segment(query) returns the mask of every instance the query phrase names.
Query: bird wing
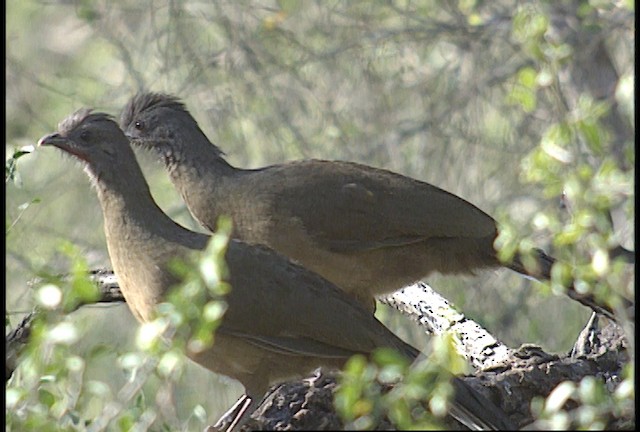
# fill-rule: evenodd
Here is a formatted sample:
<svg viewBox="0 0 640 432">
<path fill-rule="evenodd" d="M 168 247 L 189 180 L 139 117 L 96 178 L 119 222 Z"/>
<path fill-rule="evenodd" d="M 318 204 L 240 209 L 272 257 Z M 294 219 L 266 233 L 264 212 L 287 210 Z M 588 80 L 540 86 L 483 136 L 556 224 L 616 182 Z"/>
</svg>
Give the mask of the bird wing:
<svg viewBox="0 0 640 432">
<path fill-rule="evenodd" d="M 251 343 L 272 351 L 294 355 L 347 358 L 356 353 L 368 354 L 377 348 L 386 347 L 399 351 L 409 358 L 415 358 L 419 352 L 394 335 L 356 301 L 324 279 L 265 247 L 249 246 L 242 242 L 234 240 L 229 243 L 226 259 L 229 270 L 231 290 L 225 299 L 229 304 L 220 330 L 243 338 Z"/>
<path fill-rule="evenodd" d="M 229 274 L 230 291 L 224 298 L 228 306 L 218 332 L 240 338 L 253 345 L 274 353 L 298 356 L 345 359 L 357 353 L 369 354 L 377 348 L 384 347 L 395 349 L 411 359 L 417 357 L 418 351 L 398 338 L 356 301 L 325 279 L 264 246 L 247 244 L 238 240 L 230 240 L 225 257 Z M 136 257 L 143 262 L 142 268 L 158 269 L 153 263 L 169 263 L 205 248 L 209 236 L 188 231 L 169 220 L 173 227 L 159 230 L 164 234 L 148 237 L 153 240 L 144 251 L 137 250 Z M 176 283 L 176 277 L 167 269 L 143 280 L 159 280 L 158 284 L 167 287 Z M 159 222 L 155 220 L 146 226 L 153 229 Z"/>
<path fill-rule="evenodd" d="M 472 237 L 486 237 L 495 233 L 495 221 L 488 215 L 467 201 L 432 185 L 388 171 L 347 162 L 310 160 L 267 167 L 255 176 L 270 176 L 272 180 L 262 182 L 274 208 L 273 214 L 286 215 L 302 224 L 307 235 L 320 245 L 335 252 L 347 252 L 410 244 L 432 238 Z M 273 181 L 273 177 L 281 179 L 278 183 Z"/>
<path fill-rule="evenodd" d="M 358 351 L 353 351 L 336 346 L 324 343 L 310 338 L 289 336 L 260 336 L 249 333 L 236 331 L 228 329 L 223 324 L 217 331 L 232 336 L 240 338 L 262 349 L 284 355 L 316 357 L 321 358 L 333 358 L 344 359 L 358 353 Z"/>
</svg>

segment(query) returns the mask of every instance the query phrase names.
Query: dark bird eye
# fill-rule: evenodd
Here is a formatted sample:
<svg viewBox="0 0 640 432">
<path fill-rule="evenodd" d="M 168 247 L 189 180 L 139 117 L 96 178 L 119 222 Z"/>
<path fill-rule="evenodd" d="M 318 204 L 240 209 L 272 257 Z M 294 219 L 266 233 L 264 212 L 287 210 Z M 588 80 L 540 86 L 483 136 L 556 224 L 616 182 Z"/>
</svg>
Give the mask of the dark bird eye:
<svg viewBox="0 0 640 432">
<path fill-rule="evenodd" d="M 135 129 L 140 130 L 144 129 L 144 123 L 140 121 L 136 121 L 134 125 Z"/>
<path fill-rule="evenodd" d="M 85 130 L 83 130 L 80 134 L 80 138 L 85 141 L 87 141 L 89 139 L 90 135 L 89 131 Z"/>
</svg>

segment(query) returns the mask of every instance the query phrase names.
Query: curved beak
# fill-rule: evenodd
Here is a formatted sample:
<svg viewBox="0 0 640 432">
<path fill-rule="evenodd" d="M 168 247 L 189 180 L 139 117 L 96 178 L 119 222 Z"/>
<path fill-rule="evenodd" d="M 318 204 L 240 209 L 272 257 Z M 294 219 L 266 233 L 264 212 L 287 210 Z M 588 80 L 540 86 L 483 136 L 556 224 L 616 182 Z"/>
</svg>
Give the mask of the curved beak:
<svg viewBox="0 0 640 432">
<path fill-rule="evenodd" d="M 38 140 L 38 147 L 43 146 L 54 146 L 86 162 L 90 162 L 89 161 L 88 155 L 78 149 L 76 145 L 74 145 L 73 141 L 68 138 L 63 136 L 58 133 L 52 133 L 44 136 Z"/>
<path fill-rule="evenodd" d="M 60 147 L 68 142 L 67 138 L 63 137 L 58 133 L 53 133 L 44 136 L 39 139 L 37 143 L 38 147 L 43 146 L 55 146 Z"/>
</svg>

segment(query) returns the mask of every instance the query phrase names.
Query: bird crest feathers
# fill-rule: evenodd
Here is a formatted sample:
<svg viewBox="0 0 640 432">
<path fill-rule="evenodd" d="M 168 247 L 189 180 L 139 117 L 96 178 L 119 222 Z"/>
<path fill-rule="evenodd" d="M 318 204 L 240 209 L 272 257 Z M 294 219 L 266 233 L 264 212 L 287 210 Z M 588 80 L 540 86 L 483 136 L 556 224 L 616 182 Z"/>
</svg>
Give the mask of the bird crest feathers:
<svg viewBox="0 0 640 432">
<path fill-rule="evenodd" d="M 150 92 L 145 93 L 139 93 L 132 98 L 127 104 L 123 110 L 121 115 L 120 122 L 121 126 L 125 128 L 131 123 L 136 116 L 148 109 L 155 108 L 165 107 L 180 111 L 187 112 L 185 105 L 180 101 L 178 97 L 166 94 Z"/>
<path fill-rule="evenodd" d="M 113 116 L 100 112 L 93 112 L 93 109 L 87 108 L 81 108 L 76 111 L 61 121 L 58 125 L 58 132 L 65 135 L 69 133 L 86 121 L 100 121 L 102 120 L 113 121 Z"/>
</svg>

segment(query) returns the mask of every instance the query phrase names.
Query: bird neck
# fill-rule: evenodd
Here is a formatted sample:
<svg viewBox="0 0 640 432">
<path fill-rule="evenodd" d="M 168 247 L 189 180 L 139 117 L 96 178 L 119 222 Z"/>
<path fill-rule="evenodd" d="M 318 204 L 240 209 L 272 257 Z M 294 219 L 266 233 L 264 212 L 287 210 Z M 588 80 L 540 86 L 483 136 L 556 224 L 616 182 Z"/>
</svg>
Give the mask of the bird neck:
<svg viewBox="0 0 640 432">
<path fill-rule="evenodd" d="M 198 151 L 190 151 L 180 155 L 175 154 L 171 157 L 165 159 L 167 169 L 172 179 L 187 178 L 191 178 L 195 179 L 214 175 L 217 177 L 224 177 L 233 175 L 238 170 L 225 160 L 217 149 L 205 149 Z"/>
<path fill-rule="evenodd" d="M 147 236 L 155 232 L 162 232 L 164 237 L 180 236 L 185 229 L 178 225 L 161 210 L 153 199 L 146 181 L 139 167 L 137 163 L 119 167 L 117 175 L 96 177 L 95 183 L 101 205 L 103 210 L 107 237 L 120 236 L 135 239 L 137 235 Z"/>
<path fill-rule="evenodd" d="M 190 189 L 199 189 L 199 185 L 205 184 L 218 183 L 225 178 L 235 176 L 240 170 L 234 167 L 224 159 L 222 151 L 208 140 L 198 128 L 197 134 L 183 137 L 176 137 L 175 150 L 165 155 L 165 164 L 172 181 L 184 197 Z"/>
</svg>

